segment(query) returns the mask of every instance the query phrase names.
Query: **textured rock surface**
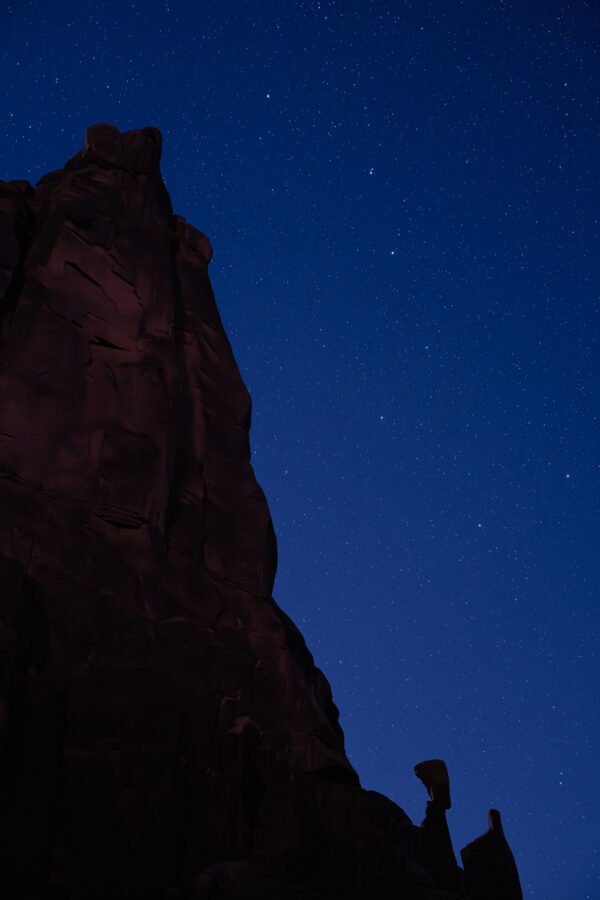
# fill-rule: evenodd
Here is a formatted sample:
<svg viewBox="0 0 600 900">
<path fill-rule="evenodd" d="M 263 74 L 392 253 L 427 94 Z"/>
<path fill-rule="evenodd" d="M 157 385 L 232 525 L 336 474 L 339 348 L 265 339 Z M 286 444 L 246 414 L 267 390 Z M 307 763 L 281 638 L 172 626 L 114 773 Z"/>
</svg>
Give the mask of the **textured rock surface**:
<svg viewBox="0 0 600 900">
<path fill-rule="evenodd" d="M 83 150 L 62 169 L 45 176 L 34 191 L 26 182 L 0 183 L 0 889 L 11 900 L 188 897 L 334 898 L 442 898 L 419 860 L 418 832 L 392 801 L 361 789 L 347 758 L 329 686 L 313 661 L 298 630 L 271 598 L 277 552 L 268 507 L 251 469 L 248 439 L 251 406 L 218 315 L 206 270 L 212 253 L 208 239 L 173 213 L 159 170 L 161 137 L 154 128 L 121 134 L 109 125 L 90 127 Z"/>
</svg>

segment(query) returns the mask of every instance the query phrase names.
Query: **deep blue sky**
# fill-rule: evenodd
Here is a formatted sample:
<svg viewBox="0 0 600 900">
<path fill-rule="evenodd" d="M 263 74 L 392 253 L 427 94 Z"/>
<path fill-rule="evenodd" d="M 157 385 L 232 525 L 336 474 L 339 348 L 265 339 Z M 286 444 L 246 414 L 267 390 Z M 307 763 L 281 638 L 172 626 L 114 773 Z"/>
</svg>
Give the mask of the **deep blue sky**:
<svg viewBox="0 0 600 900">
<path fill-rule="evenodd" d="M 451 770 L 454 804 L 449 819 L 457 850 L 485 829 L 487 807 L 498 806 L 519 865 L 526 899 L 577 900 L 600 897 L 598 783 L 600 438 L 598 392 L 600 6 L 596 1 L 366 0 L 258 0 L 107 2 L 100 0 L 15 0 L 1 5 L 0 178 L 37 180 L 79 150 L 87 125 L 104 120 L 124 129 L 156 125 L 164 134 L 163 174 L 176 211 L 210 236 L 215 252 L 210 271 L 223 319 L 254 402 L 253 462 L 272 509 L 281 556 L 274 596 L 297 623 L 334 690 L 349 753 L 365 787 L 383 790 L 419 820 L 426 797 L 411 768 L 424 757 L 443 756 Z"/>
</svg>

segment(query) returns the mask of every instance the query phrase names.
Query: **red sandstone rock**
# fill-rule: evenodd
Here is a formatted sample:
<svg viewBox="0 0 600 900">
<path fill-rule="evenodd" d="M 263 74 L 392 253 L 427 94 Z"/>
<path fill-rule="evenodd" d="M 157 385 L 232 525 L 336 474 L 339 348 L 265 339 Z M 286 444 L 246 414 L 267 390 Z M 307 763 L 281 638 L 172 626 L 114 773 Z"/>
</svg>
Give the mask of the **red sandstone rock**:
<svg viewBox="0 0 600 900">
<path fill-rule="evenodd" d="M 253 475 L 249 450 L 250 402 L 219 318 L 206 269 L 212 253 L 208 238 L 174 214 L 159 171 L 161 137 L 153 127 L 121 134 L 109 124 L 88 128 L 84 148 L 65 167 L 42 178 L 35 191 L 25 182 L 0 183 L 0 889 L 9 900 L 147 900 L 166 897 L 297 898 L 446 898 L 416 859 L 417 830 L 392 801 L 362 789 L 348 760 L 331 692 L 294 625 L 271 598 L 277 549 L 267 503 Z"/>
</svg>

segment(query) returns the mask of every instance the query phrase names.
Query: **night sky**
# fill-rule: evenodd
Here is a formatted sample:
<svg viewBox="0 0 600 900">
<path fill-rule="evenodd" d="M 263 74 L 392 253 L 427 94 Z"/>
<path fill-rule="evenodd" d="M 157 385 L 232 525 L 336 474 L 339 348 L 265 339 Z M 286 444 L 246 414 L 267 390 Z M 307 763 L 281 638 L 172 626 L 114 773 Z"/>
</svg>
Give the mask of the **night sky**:
<svg viewBox="0 0 600 900">
<path fill-rule="evenodd" d="M 153 125 L 163 131 L 163 175 L 176 212 L 209 235 L 215 251 L 210 272 L 222 318 L 253 401 L 252 460 L 273 515 L 281 555 L 274 597 L 297 624 L 333 688 L 349 755 L 365 786 L 388 794 L 419 822 L 427 795 L 411 770 L 420 759 L 442 756 L 451 771 L 453 803 L 449 823 L 457 850 L 487 828 L 487 808 L 499 807 L 520 871 L 526 899 L 577 900 L 600 897 L 598 783 L 600 437 L 598 392 L 600 3 L 596 0 L 560 3 L 553 0 L 381 0 L 258 0 L 106 2 L 99 0 L 15 0 L 1 5 L 0 178 L 37 180 L 79 151 L 87 125 L 105 120 L 123 130 Z"/>
</svg>

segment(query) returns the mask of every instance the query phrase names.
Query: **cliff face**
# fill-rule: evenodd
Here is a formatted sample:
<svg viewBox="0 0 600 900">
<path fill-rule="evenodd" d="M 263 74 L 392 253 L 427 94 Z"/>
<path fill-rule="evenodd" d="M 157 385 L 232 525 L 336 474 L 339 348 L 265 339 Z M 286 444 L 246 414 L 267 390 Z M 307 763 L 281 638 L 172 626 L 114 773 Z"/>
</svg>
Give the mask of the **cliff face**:
<svg viewBox="0 0 600 900">
<path fill-rule="evenodd" d="M 386 799 L 362 790 L 347 758 L 330 689 L 293 624 L 271 599 L 277 551 L 269 511 L 249 462 L 250 402 L 220 321 L 207 273 L 211 250 L 208 238 L 174 214 L 159 171 L 161 135 L 153 128 L 121 134 L 109 125 L 90 127 L 84 147 L 65 167 L 44 177 L 34 191 L 26 182 L 0 183 L 0 889 L 13 900 L 184 897 L 442 897 L 416 858 L 414 828 L 401 811 Z"/>
</svg>

